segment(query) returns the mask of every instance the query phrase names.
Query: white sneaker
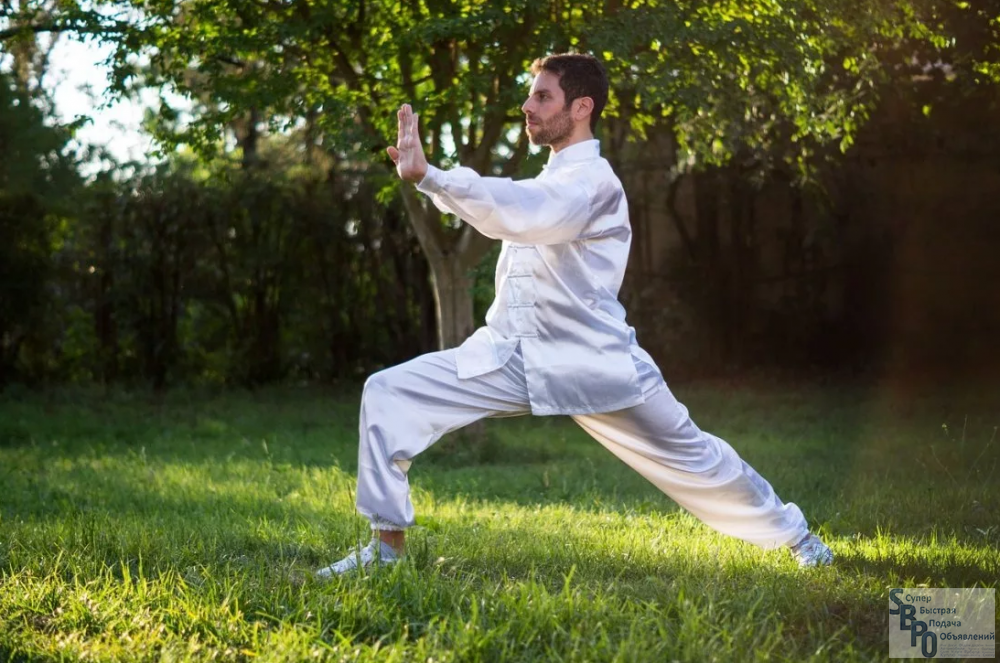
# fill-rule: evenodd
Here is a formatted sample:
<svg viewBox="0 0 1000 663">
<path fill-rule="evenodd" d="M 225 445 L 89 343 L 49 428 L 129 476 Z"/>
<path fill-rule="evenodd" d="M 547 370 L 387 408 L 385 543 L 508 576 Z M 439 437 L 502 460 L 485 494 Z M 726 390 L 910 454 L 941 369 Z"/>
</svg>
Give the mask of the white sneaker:
<svg viewBox="0 0 1000 663">
<path fill-rule="evenodd" d="M 342 559 L 329 566 L 320 569 L 314 573 L 319 578 L 329 578 L 336 575 L 340 575 L 369 567 L 373 564 L 378 565 L 389 565 L 399 561 L 400 557 L 390 545 L 373 538 L 365 547 L 356 549 Z"/>
<path fill-rule="evenodd" d="M 797 560 L 800 567 L 809 567 L 826 566 L 832 564 L 834 556 L 830 548 L 823 543 L 815 534 L 808 533 L 800 542 L 791 547 L 791 551 Z"/>
</svg>

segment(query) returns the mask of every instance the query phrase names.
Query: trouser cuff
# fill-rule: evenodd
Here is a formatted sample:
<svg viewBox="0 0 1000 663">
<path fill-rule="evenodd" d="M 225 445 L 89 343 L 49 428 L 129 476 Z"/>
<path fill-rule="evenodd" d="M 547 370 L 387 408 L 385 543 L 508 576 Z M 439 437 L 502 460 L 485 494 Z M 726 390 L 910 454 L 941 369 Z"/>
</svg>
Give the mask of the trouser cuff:
<svg viewBox="0 0 1000 663">
<path fill-rule="evenodd" d="M 371 522 L 371 529 L 374 531 L 404 531 L 408 528 L 380 519 L 373 519 Z"/>
</svg>

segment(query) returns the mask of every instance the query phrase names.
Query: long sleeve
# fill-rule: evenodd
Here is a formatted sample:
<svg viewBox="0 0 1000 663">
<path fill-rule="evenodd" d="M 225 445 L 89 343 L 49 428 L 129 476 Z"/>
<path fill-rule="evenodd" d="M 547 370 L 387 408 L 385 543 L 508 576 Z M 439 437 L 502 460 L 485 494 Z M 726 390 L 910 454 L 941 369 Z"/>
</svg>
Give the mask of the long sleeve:
<svg viewBox="0 0 1000 663">
<path fill-rule="evenodd" d="M 445 171 L 429 166 L 425 176 L 417 188 L 424 193 L 430 195 L 435 205 L 443 212 L 455 214 L 490 238 L 525 244 L 556 244 L 574 241 L 582 237 L 592 216 L 590 195 L 579 178 L 550 177 L 515 181 L 508 178 L 484 177 L 465 167 Z"/>
</svg>

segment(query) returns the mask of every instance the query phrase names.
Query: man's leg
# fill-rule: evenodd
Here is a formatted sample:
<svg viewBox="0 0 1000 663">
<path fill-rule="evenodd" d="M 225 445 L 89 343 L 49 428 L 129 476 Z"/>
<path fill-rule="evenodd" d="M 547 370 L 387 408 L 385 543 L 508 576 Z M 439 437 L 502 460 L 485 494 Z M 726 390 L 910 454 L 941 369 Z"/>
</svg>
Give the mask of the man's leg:
<svg viewBox="0 0 1000 663">
<path fill-rule="evenodd" d="M 796 505 L 783 503 L 766 480 L 744 461 L 724 440 L 700 430 L 691 419 L 686 409 L 665 386 L 641 405 L 616 412 L 573 416 L 576 422 L 603 445 L 684 508 L 716 530 L 766 548 L 797 544 L 809 535 L 806 519 Z"/>
<path fill-rule="evenodd" d="M 477 377 L 462 380 L 457 377 L 455 349 L 427 354 L 372 375 L 365 384 L 361 403 L 357 498 L 357 510 L 369 519 L 382 540 L 396 553 L 402 553 L 405 529 L 413 525 L 414 519 L 407 474 L 412 460 L 444 435 L 486 417 L 524 414 L 530 411 L 522 360 L 519 351 L 515 353 L 502 368 Z M 341 572 L 333 567 L 326 575 Z"/>
</svg>

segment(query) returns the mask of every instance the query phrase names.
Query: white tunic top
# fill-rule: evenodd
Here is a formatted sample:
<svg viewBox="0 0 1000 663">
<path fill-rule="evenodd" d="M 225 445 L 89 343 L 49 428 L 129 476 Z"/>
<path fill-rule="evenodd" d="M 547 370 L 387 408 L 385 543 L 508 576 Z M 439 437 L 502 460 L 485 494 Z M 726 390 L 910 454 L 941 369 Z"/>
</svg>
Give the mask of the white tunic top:
<svg viewBox="0 0 1000 663">
<path fill-rule="evenodd" d="M 598 140 L 587 140 L 552 153 L 543 172 L 534 179 L 514 181 L 508 178 L 484 177 L 465 167 L 444 171 L 431 166 L 418 186 L 442 212 L 455 214 L 488 237 L 503 240 L 495 277 L 496 298 L 486 316 L 486 324 L 462 344 L 457 353 L 458 375 L 462 379 L 484 374 L 503 366 L 520 343 L 532 413 L 537 415 L 598 413 L 622 409 L 644 403 L 634 360 L 656 364 L 636 343 L 633 329 L 625 321 L 625 310 L 617 298 L 627 263 L 631 239 L 627 203 L 622 185 L 600 153 Z"/>
</svg>

